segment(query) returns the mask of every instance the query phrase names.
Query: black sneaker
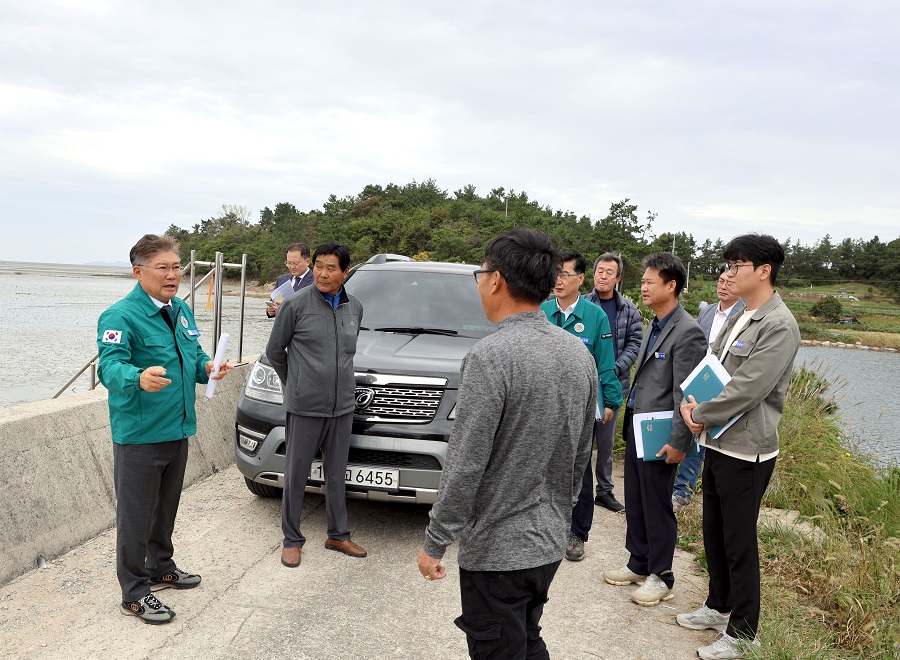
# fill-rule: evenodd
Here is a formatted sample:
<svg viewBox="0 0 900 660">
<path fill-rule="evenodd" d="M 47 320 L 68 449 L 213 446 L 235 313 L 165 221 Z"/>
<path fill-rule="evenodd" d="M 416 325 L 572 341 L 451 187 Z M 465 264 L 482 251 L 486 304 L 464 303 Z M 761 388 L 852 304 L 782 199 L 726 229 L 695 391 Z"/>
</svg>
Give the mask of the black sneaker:
<svg viewBox="0 0 900 660">
<path fill-rule="evenodd" d="M 601 506 L 613 512 L 618 513 L 625 511 L 625 506 L 618 501 L 612 493 L 606 493 L 601 495 L 597 495 L 594 501 L 596 506 Z"/>
<path fill-rule="evenodd" d="M 125 615 L 138 617 L 145 623 L 154 625 L 167 623 L 175 617 L 175 612 L 163 605 L 153 594 L 149 594 L 137 601 L 129 602 L 122 602 L 120 606 L 121 613 Z"/>
<path fill-rule="evenodd" d="M 565 555 L 566 559 L 570 561 L 579 561 L 583 560 L 585 555 L 584 550 L 584 542 L 574 534 L 570 532 L 568 537 Z"/>
<path fill-rule="evenodd" d="M 201 581 L 201 576 L 187 573 L 177 568 L 172 572 L 159 577 L 152 577 L 148 580 L 152 591 L 156 591 L 167 588 L 184 589 L 188 589 L 193 588 L 199 585 Z"/>
</svg>

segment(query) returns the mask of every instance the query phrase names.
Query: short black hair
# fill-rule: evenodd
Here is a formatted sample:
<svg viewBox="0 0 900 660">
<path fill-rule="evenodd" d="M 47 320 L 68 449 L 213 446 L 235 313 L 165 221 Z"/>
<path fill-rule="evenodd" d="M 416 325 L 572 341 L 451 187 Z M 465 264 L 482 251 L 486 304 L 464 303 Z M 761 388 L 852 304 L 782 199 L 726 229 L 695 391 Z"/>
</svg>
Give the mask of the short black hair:
<svg viewBox="0 0 900 660">
<path fill-rule="evenodd" d="M 540 304 L 548 298 L 555 285 L 559 269 L 559 256 L 552 247 L 551 239 L 546 233 L 528 228 L 519 227 L 499 235 L 492 239 L 485 248 L 484 261 L 488 268 L 497 270 L 502 274 L 512 297 L 517 300 Z"/>
<path fill-rule="evenodd" d="M 753 264 L 754 270 L 765 264 L 770 265 L 771 269 L 770 277 L 771 285 L 775 285 L 777 274 L 784 262 L 785 258 L 784 250 L 780 243 L 771 235 L 751 233 L 733 238 L 723 249 L 723 259 L 727 261 L 735 261 L 739 260 L 748 261 Z"/>
<path fill-rule="evenodd" d="M 302 258 L 310 258 L 310 250 L 309 246 L 301 242 L 297 242 L 292 244 L 287 247 L 286 252 L 296 251 L 300 251 Z"/>
<path fill-rule="evenodd" d="M 594 263 L 594 270 L 596 270 L 597 266 L 601 261 L 606 262 L 613 262 L 617 264 L 618 271 L 616 277 L 621 277 L 624 269 L 624 264 L 622 258 L 616 254 L 609 251 L 598 256 Z"/>
<path fill-rule="evenodd" d="M 346 271 L 349 267 L 350 263 L 350 256 L 348 248 L 343 245 L 336 243 L 327 243 L 316 248 L 312 260 L 314 265 L 319 256 L 328 255 L 334 255 L 338 257 L 340 267 L 342 271 Z"/>
<path fill-rule="evenodd" d="M 687 272 L 682 260 L 670 252 L 660 252 L 649 255 L 643 259 L 642 264 L 645 269 L 652 268 L 658 271 L 664 283 L 674 280 L 676 284 L 675 293 L 676 297 L 679 296 L 686 283 L 687 277 Z"/>
<path fill-rule="evenodd" d="M 574 270 L 576 274 L 584 274 L 586 270 L 586 261 L 584 256 L 579 251 L 573 250 L 559 252 L 558 258 L 561 265 L 569 261 L 574 261 Z"/>
</svg>

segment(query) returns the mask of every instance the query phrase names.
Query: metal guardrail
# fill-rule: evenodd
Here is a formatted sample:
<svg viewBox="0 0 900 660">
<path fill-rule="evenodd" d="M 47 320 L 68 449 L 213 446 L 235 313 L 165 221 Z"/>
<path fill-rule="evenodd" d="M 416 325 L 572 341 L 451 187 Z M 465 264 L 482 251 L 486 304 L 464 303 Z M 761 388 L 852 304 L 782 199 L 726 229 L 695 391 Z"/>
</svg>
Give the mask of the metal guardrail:
<svg viewBox="0 0 900 660">
<path fill-rule="evenodd" d="M 242 254 L 241 263 L 226 263 L 221 252 L 215 252 L 215 261 L 196 261 L 196 251 L 192 249 L 190 263 L 181 269 L 181 278 L 190 270 L 190 290 L 183 300 L 190 303 L 192 314 L 195 310 L 195 295 L 197 288 L 215 274 L 213 296 L 215 312 L 213 318 L 213 334 L 212 355 L 216 352 L 222 329 L 222 310 L 223 284 L 222 273 L 225 268 L 239 268 L 241 272 L 240 307 L 239 318 L 238 345 L 238 362 L 242 362 L 243 340 L 246 288 L 247 254 Z M 67 390 L 86 371 L 90 368 L 90 390 L 95 389 L 98 383 L 96 372 L 99 354 L 97 354 L 80 369 L 51 399 L 57 398 Z M 196 278 L 196 266 L 211 267 L 209 271 L 198 280 Z"/>
</svg>

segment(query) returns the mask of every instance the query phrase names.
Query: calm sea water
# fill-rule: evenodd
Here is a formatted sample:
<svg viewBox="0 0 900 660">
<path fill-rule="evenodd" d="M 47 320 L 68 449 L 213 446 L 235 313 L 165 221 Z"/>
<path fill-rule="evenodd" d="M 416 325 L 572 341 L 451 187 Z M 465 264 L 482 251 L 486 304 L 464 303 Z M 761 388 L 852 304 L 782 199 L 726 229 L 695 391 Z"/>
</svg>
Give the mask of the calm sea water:
<svg viewBox="0 0 900 660">
<path fill-rule="evenodd" d="M 6 312 L 0 316 L 0 398 L 0 407 L 50 398 L 86 363 L 96 354 L 96 324 L 101 311 L 130 292 L 136 283 L 129 268 L 7 262 L 0 261 L 0 308 Z M 889 425 L 885 410 L 896 405 L 897 397 L 892 385 L 900 381 L 900 354 L 802 346 L 796 362 L 827 369 L 830 376 L 839 377 L 843 383 L 836 400 L 843 414 L 845 429 L 864 450 L 888 460 L 900 461 L 900 435 L 893 424 Z M 252 356 L 263 351 L 273 322 L 265 317 L 263 301 L 256 298 L 246 298 L 243 356 Z M 225 295 L 223 303 L 223 331 L 231 335 L 227 355 L 232 362 L 237 359 L 237 338 L 239 322 L 239 297 Z M 205 350 L 211 355 L 213 312 L 205 310 L 206 284 L 198 294 L 195 314 Z M 85 373 L 66 394 L 89 390 L 89 377 Z M 183 285 L 179 295 L 186 296 L 188 287 Z"/>
<path fill-rule="evenodd" d="M 7 262 L 0 261 L 0 309 L 6 310 L 0 317 L 0 363 L 6 368 L 0 369 L 0 407 L 50 398 L 83 366 L 96 355 L 97 320 L 103 310 L 129 293 L 137 283 L 129 268 Z M 243 352 L 244 357 L 262 352 L 273 322 L 265 317 L 265 304 L 258 298 L 246 298 Z M 239 296 L 224 296 L 222 330 L 231 336 L 226 356 L 234 363 L 238 357 Z M 195 312 L 203 348 L 212 355 L 213 311 L 205 311 L 208 287 L 205 282 L 198 291 Z M 85 373 L 65 394 L 87 391 L 90 387 L 89 374 Z M 190 287 L 182 285 L 179 296 L 186 296 Z"/>
</svg>

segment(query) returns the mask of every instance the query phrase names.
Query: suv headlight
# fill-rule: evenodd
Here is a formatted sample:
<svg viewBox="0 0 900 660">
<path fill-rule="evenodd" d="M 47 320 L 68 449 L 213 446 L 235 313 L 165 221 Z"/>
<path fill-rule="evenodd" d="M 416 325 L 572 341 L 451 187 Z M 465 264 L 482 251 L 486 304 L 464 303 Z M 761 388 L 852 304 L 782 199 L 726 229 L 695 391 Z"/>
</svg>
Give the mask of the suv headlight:
<svg viewBox="0 0 900 660">
<path fill-rule="evenodd" d="M 283 394 L 281 382 L 277 374 L 273 368 L 257 361 L 253 366 L 248 376 L 245 386 L 244 393 L 247 398 L 273 403 L 280 405 L 283 403 Z"/>
</svg>

